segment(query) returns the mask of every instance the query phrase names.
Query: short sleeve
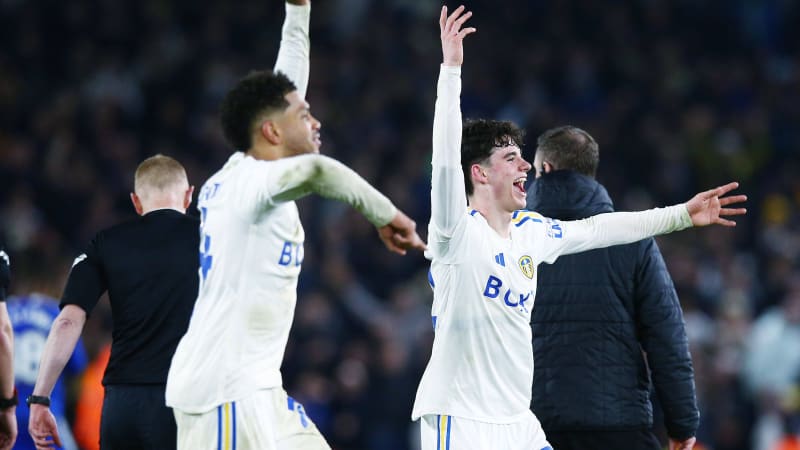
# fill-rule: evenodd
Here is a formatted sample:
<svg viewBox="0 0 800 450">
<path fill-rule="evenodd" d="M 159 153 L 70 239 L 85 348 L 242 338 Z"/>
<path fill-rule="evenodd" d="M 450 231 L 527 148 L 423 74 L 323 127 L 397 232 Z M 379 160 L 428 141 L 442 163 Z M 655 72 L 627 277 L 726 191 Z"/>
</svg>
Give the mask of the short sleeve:
<svg viewBox="0 0 800 450">
<path fill-rule="evenodd" d="M 102 263 L 98 247 L 102 239 L 99 234 L 90 242 L 85 251 L 74 260 L 60 304 L 60 309 L 69 304 L 78 306 L 87 312 L 87 317 L 99 300 L 100 296 L 107 290 L 107 281 L 102 268 Z"/>
</svg>

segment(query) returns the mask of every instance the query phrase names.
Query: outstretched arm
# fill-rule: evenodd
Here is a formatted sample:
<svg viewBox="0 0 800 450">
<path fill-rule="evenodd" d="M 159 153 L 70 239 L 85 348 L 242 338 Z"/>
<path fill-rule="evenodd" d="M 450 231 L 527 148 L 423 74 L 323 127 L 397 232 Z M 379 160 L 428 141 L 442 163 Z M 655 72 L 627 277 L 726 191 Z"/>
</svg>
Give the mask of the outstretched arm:
<svg viewBox="0 0 800 450">
<path fill-rule="evenodd" d="M 286 0 L 286 17 L 283 25 L 280 45 L 274 71 L 284 73 L 295 85 L 301 97 L 305 98 L 309 79 L 310 63 L 310 41 L 309 34 L 310 12 L 310 0 Z"/>
<path fill-rule="evenodd" d="M 550 254 L 545 258 L 545 262 L 552 262 L 560 255 L 580 252 L 592 249 L 635 242 L 648 237 L 672 232 L 695 226 L 705 226 L 715 224 L 731 227 L 736 223 L 726 217 L 746 214 L 746 208 L 729 208 L 728 206 L 746 201 L 747 197 L 743 195 L 724 196 L 739 185 L 734 182 L 698 194 L 684 204 L 638 212 L 623 212 L 600 214 L 584 220 L 557 223 L 561 228 L 556 231 L 562 235 Z"/>
<path fill-rule="evenodd" d="M 65 305 L 54 321 L 44 347 L 33 395 L 49 397 L 58 379 L 74 350 L 79 338 L 86 320 L 86 312 L 76 305 Z M 53 443 L 62 446 L 55 419 L 48 406 L 37 404 L 31 404 L 30 410 L 29 429 L 30 434 L 37 446 L 46 446 Z"/>
<path fill-rule="evenodd" d="M 451 15 L 447 16 L 447 7 L 443 5 L 439 21 L 443 58 L 437 89 L 433 129 L 432 183 L 431 200 L 431 228 L 433 234 L 446 238 L 450 237 L 458 221 L 465 215 L 466 203 L 466 195 L 461 160 L 462 115 L 460 110 L 461 68 L 463 61 L 463 38 L 474 32 L 474 28 L 461 28 L 465 21 L 471 17 L 471 12 L 464 13 L 464 7 L 460 6 Z"/>
<path fill-rule="evenodd" d="M 267 190 L 272 202 L 290 201 L 312 193 L 350 204 L 367 218 L 378 229 L 380 237 L 389 250 L 402 254 L 409 249 L 424 250 L 424 244 L 416 232 L 416 224 L 398 209 L 382 194 L 354 171 L 335 159 L 320 154 L 307 154 L 270 162 L 273 174 L 270 178 Z"/>
</svg>

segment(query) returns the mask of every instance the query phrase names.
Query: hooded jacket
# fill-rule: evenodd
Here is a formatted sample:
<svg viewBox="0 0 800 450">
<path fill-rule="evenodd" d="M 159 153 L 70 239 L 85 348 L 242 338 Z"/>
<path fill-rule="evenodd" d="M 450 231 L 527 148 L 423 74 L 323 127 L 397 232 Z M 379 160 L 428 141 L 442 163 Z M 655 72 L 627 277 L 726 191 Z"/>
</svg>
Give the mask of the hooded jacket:
<svg viewBox="0 0 800 450">
<path fill-rule="evenodd" d="M 650 238 L 639 242 L 560 257 L 553 265 L 539 265 L 538 289 L 532 316 L 533 347 L 535 367 L 531 408 L 541 422 L 545 432 L 580 430 L 612 431 L 651 428 L 654 421 L 650 395 L 653 388 L 664 410 L 666 428 L 671 438 L 682 440 L 695 435 L 699 420 L 692 366 L 681 308 L 672 281 L 656 243 Z M 575 220 L 613 211 L 613 204 L 605 188 L 593 179 L 572 171 L 553 171 L 535 180 L 527 192 L 527 208 L 548 217 L 561 220 Z"/>
</svg>

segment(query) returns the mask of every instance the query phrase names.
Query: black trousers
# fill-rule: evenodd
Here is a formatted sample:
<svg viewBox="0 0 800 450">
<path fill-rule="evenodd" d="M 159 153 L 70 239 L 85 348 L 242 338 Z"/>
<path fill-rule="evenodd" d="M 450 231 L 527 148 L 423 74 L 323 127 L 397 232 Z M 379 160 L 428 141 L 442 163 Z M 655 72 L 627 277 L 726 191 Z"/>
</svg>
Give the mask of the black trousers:
<svg viewBox="0 0 800 450">
<path fill-rule="evenodd" d="M 630 430 L 626 431 L 570 431 L 546 432 L 547 439 L 555 450 L 661 450 L 663 447 L 651 430 Z"/>
<path fill-rule="evenodd" d="M 168 450 L 175 449 L 177 444 L 177 428 L 172 409 L 165 406 L 165 385 L 106 385 L 101 418 L 100 445 L 101 450 L 139 450 L 150 449 Z"/>
</svg>

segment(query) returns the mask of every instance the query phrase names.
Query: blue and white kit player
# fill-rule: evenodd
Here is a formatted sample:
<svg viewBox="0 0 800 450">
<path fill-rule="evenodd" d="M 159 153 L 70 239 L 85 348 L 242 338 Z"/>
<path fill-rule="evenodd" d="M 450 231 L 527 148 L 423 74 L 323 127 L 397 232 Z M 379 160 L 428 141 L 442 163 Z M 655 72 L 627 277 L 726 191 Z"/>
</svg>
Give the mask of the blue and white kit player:
<svg viewBox="0 0 800 450">
<path fill-rule="evenodd" d="M 401 254 L 408 248 L 424 249 L 424 245 L 415 230 L 415 224 L 379 192 L 343 164 L 318 154 L 320 124 L 310 113 L 304 99 L 309 73 L 309 36 L 310 4 L 295 0 L 303 5 L 286 4 L 286 17 L 274 72 L 259 72 L 246 76 L 226 95 L 221 116 L 226 136 L 238 150 L 203 186 L 197 201 L 201 215 L 200 280 L 199 292 L 187 332 L 180 341 L 170 367 L 166 390 L 166 404 L 175 410 L 179 449 L 330 449 L 302 406 L 284 392 L 280 369 L 296 305 L 296 289 L 303 259 L 304 232 L 294 200 L 314 192 L 352 205 L 377 227 L 386 247 Z M 245 142 L 236 142 L 243 133 Z"/>
<path fill-rule="evenodd" d="M 685 204 L 642 212 L 602 214 L 586 220 L 562 222 L 546 218 L 534 212 L 520 210 L 526 206 L 524 184 L 531 165 L 522 158 L 519 146 L 522 133 L 510 122 L 479 120 L 462 124 L 460 101 L 463 38 L 476 29 L 461 27 L 472 14 L 459 7 L 449 17 L 445 6 L 440 17 L 443 58 L 438 84 L 433 136 L 431 215 L 426 256 L 432 260 L 429 279 L 434 291 L 432 317 L 435 334 L 431 356 L 418 389 L 411 418 L 421 421 L 421 450 L 551 449 L 539 422 L 530 410 L 532 378 L 534 373 L 530 321 L 536 291 L 538 263 L 551 263 L 561 255 L 637 241 L 649 236 L 700 225 L 717 224 L 730 226 L 734 223 L 719 216 L 744 214 L 744 210 L 720 207 L 745 200 L 744 196 L 719 197 L 736 187 L 736 182 L 698 195 Z"/>
<path fill-rule="evenodd" d="M 7 305 L 14 331 L 14 371 L 20 398 L 26 398 L 33 393 L 42 353 L 52 324 L 59 312 L 59 304 L 57 300 L 42 294 L 34 293 L 26 295 L 9 297 Z M 50 409 L 58 425 L 60 438 L 65 450 L 78 449 L 66 418 L 67 404 L 67 391 L 63 377 L 59 377 L 50 395 Z M 14 448 L 20 450 L 32 450 L 36 448 L 33 440 L 28 432 L 30 410 L 28 404 L 22 403 L 16 407 L 20 432 Z M 89 362 L 83 342 L 79 339 L 65 366 L 64 374 L 70 378 L 82 374 Z"/>
</svg>

